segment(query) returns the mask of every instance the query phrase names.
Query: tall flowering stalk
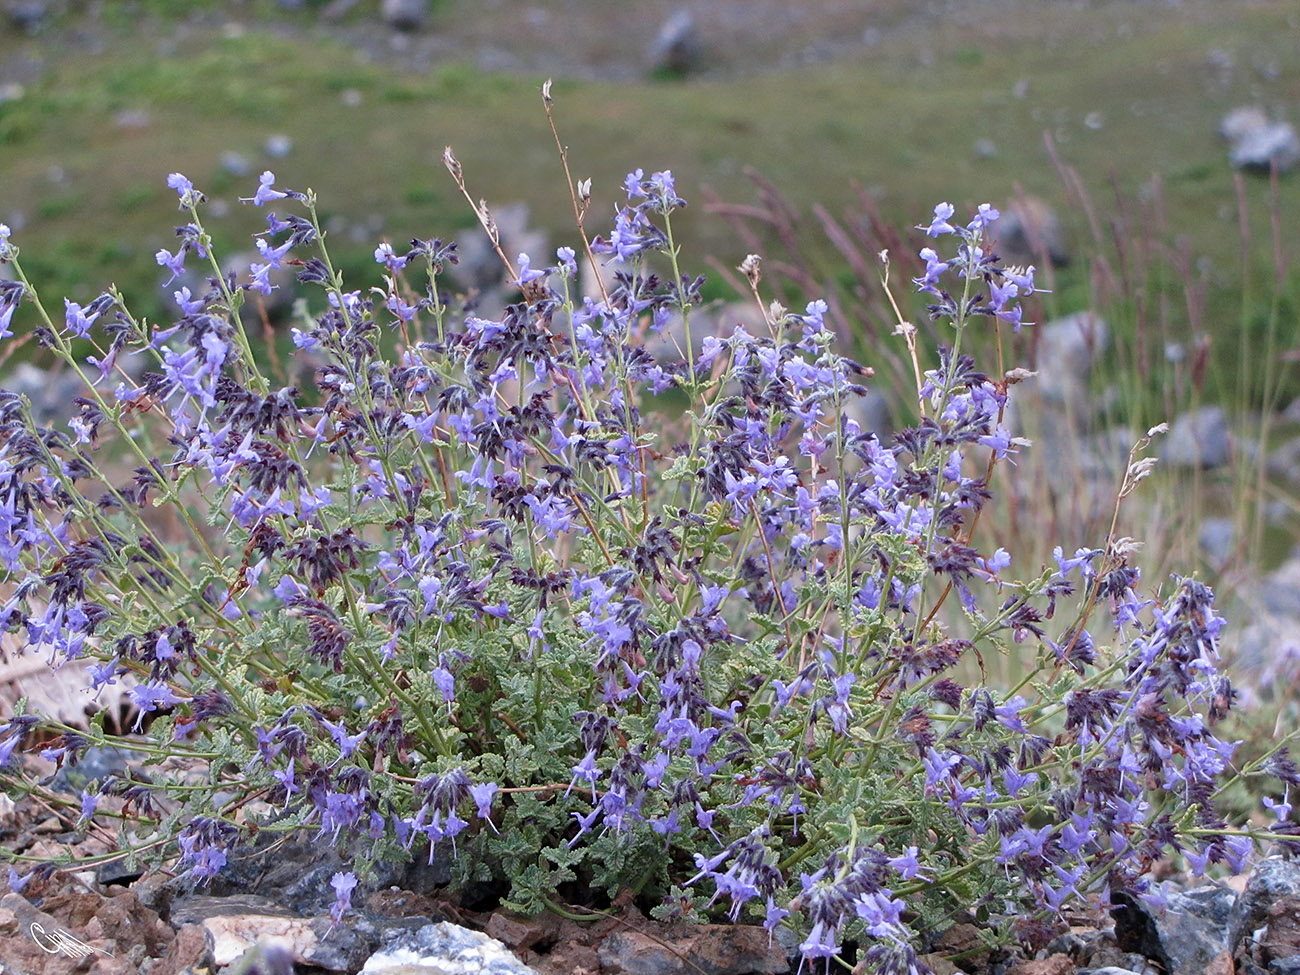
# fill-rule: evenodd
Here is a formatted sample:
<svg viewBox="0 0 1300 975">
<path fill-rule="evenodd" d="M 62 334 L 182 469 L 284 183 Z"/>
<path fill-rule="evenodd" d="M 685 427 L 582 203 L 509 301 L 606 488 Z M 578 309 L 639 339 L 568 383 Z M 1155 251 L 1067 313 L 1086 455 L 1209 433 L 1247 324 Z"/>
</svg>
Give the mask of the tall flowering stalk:
<svg viewBox="0 0 1300 975">
<path fill-rule="evenodd" d="M 1001 423 L 1015 373 L 986 376 L 960 348 L 966 328 L 1022 324 L 1018 299 L 1034 290 L 1033 269 L 1003 269 L 988 243 L 997 212 L 985 206 L 963 227 L 945 203 L 925 231 L 957 242 L 951 258 L 927 246 L 917 287 L 955 331 L 928 370 L 916 348 L 919 423 L 888 440 L 860 427 L 853 410 L 871 370 L 837 352 L 819 300 L 798 311 L 763 305 L 764 329 L 688 338 L 702 280 L 679 272 L 671 216 L 683 205 L 670 173 L 635 171 L 609 233 L 559 250 L 549 265 L 523 253 L 510 263 L 522 297 L 495 320 L 479 317 L 444 286 L 456 249 L 438 238 L 376 248 L 382 286 L 350 291 L 329 258 L 313 195 L 282 188 L 268 171 L 247 203 L 275 207 L 246 276 L 223 276 L 202 221 L 203 194 L 179 173 L 169 177 L 185 219 L 178 250 L 157 255 L 174 276 L 196 261 L 212 272 L 205 293 L 176 292 L 181 315 L 166 326 L 136 320 L 113 290 L 51 318 L 25 277 L 7 228 L 0 228 L 0 257 L 15 275 L 0 291 L 0 324 L 30 303 L 37 340 L 86 380 L 67 429 L 37 427 L 23 398 L 0 393 L 0 554 L 6 573 L 2 622 L 55 662 L 90 660 L 91 694 L 127 685 L 138 717 L 122 736 L 22 713 L 0 725 L 0 765 L 11 783 L 89 822 L 128 819 L 144 853 L 173 858 L 198 882 L 216 875 L 254 833 L 305 830 L 344 853 L 356 870 L 335 875 L 334 923 L 346 916 L 358 877 L 379 861 L 450 856 L 457 881 L 496 880 L 509 907 L 558 910 L 556 887 L 578 883 L 593 902 L 629 889 L 666 917 L 720 914 L 798 930 L 806 959 L 839 956 L 848 944 L 877 972 L 924 971 L 916 950 L 960 910 L 1013 937 L 1018 911 L 1049 921 L 1074 901 L 1121 892 L 1159 899 L 1149 868 L 1167 853 L 1239 866 L 1251 840 L 1219 818 L 1212 804 L 1234 750 L 1212 730 L 1235 696 L 1216 659 L 1220 626 L 1208 588 L 1190 578 L 1146 594 L 1115 540 L 1013 579 L 1011 552 L 979 553 L 972 537 L 998 462 L 1022 446 Z M 292 330 L 296 353 L 314 365 L 311 389 L 278 385 L 258 363 L 238 310 L 283 267 L 318 296 Z M 17 753 L 33 749 L 62 765 L 123 736 L 140 752 L 181 761 L 91 782 L 80 800 L 51 792 L 22 774 Z M 1015 646 L 1039 662 L 1011 689 L 967 684 L 977 658 Z M 687 322 L 681 355 L 651 357 L 636 336 Z M 592 296 L 578 291 L 578 258 L 609 263 L 615 284 Z M 1248 770 L 1298 780 L 1283 748 Z M 582 223 L 591 187 L 578 186 L 573 199 Z M 742 267 L 758 296 L 760 263 Z"/>
</svg>

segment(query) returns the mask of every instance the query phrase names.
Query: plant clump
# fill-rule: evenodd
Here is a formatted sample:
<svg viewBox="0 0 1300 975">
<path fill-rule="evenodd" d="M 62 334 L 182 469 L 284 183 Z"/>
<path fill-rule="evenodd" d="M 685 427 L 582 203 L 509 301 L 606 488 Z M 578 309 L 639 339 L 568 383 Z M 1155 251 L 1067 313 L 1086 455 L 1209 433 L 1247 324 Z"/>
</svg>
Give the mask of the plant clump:
<svg viewBox="0 0 1300 975">
<path fill-rule="evenodd" d="M 79 826 L 117 821 L 120 855 L 175 859 L 200 884 L 257 834 L 305 831 L 344 853 L 352 869 L 335 877 L 335 921 L 345 918 L 355 886 L 378 862 L 447 858 L 456 884 L 496 882 L 505 905 L 521 912 L 599 905 L 628 890 L 666 920 L 721 915 L 794 931 L 805 959 L 845 957 L 877 972 L 921 971 L 920 939 L 967 911 L 995 937 L 1033 941 L 1071 904 L 1123 895 L 1159 901 L 1152 864 L 1179 852 L 1198 875 L 1212 862 L 1240 868 L 1252 839 L 1215 812 L 1215 795 L 1230 772 L 1298 779 L 1283 745 L 1241 770 L 1215 728 L 1236 697 L 1218 662 L 1219 618 L 1209 588 L 1189 577 L 1147 590 L 1118 537 L 1012 574 L 1014 552 L 978 552 L 973 535 L 999 466 L 1024 447 L 1002 423 L 1017 371 L 981 372 L 961 347 L 966 329 L 1021 327 L 1019 298 L 1035 290 L 1033 268 L 1003 268 L 989 245 L 997 211 L 984 205 L 963 225 L 947 203 L 935 209 L 918 287 L 953 336 L 928 365 L 909 324 L 898 324 L 916 371 L 918 422 L 888 440 L 858 426 L 853 409 L 871 370 L 837 350 L 818 300 L 797 311 L 761 302 L 758 258 L 743 265 L 766 324 L 693 340 L 690 319 L 703 280 L 680 271 L 671 215 L 682 206 L 671 173 L 634 171 L 608 236 L 586 237 L 590 184 L 573 184 L 579 239 L 544 263 L 522 253 L 510 264 L 521 298 L 497 318 L 482 318 L 448 292 L 443 275 L 456 250 L 438 238 L 376 248 L 380 285 L 352 291 L 332 265 L 312 194 L 282 188 L 268 171 L 248 203 L 274 207 L 247 277 L 223 276 L 202 222 L 203 194 L 179 173 L 168 178 L 184 214 L 177 251 L 157 254 L 174 278 L 194 259 L 213 271 L 205 293 L 176 292 L 181 315 L 164 326 L 135 319 L 113 290 L 48 316 L 1 227 L 0 325 L 31 303 L 37 340 L 86 380 L 67 429 L 35 427 L 25 400 L 0 392 L 0 554 L 6 574 L 0 623 L 57 662 L 90 660 L 91 692 L 127 685 L 138 719 L 117 736 L 97 718 L 88 731 L 23 711 L 0 725 L 0 765 L 11 782 L 71 811 Z M 292 330 L 295 355 L 312 364 L 312 388 L 286 386 L 255 353 L 239 309 L 282 266 L 319 290 Z M 151 769 L 110 774 L 71 799 L 23 777 L 15 753 L 29 749 L 69 767 L 91 747 L 125 739 Z M 1011 651 L 1027 663 L 1015 687 L 984 686 L 983 656 Z M 647 329 L 682 336 L 677 355 L 654 359 L 642 346 Z M 614 283 L 581 294 L 578 263 L 604 261 Z M 1134 453 L 1123 494 L 1150 468 Z M 123 367 L 129 357 L 149 364 L 141 379 Z M 474 207 L 495 244 L 491 213 Z"/>
</svg>

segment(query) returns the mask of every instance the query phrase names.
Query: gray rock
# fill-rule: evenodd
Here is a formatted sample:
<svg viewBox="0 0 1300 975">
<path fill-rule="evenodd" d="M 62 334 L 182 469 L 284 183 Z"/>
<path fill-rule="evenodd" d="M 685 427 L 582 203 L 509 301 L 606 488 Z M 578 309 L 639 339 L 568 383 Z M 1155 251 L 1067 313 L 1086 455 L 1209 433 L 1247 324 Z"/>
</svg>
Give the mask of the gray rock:
<svg viewBox="0 0 1300 975">
<path fill-rule="evenodd" d="M 1084 311 L 1038 326 L 1035 367 L 1036 374 L 1011 390 L 1006 423 L 1015 435 L 1027 435 L 1038 444 L 1073 451 L 1075 445 L 1063 443 L 1062 433 L 1085 431 L 1092 426 L 1096 405 L 1090 389 L 1092 366 L 1095 358 L 1108 347 L 1109 331 L 1104 319 L 1094 313 Z"/>
<path fill-rule="evenodd" d="M 459 234 L 456 239 L 459 263 L 447 267 L 455 286 L 467 293 L 479 293 L 482 302 L 476 312 L 479 317 L 493 318 L 503 310 L 507 293 L 514 293 L 516 289 L 486 233 L 477 227 Z M 496 224 L 502 251 L 513 263 L 520 253 L 528 253 L 534 267 L 554 265 L 555 257 L 549 246 L 547 233 L 530 225 L 531 212 L 527 204 L 519 202 L 491 208 L 491 215 Z"/>
<path fill-rule="evenodd" d="M 1300 611 L 1300 555 L 1294 554 L 1262 579 L 1258 588 L 1263 610 L 1279 616 L 1287 616 L 1294 619 Z"/>
<path fill-rule="evenodd" d="M 1269 919 L 1269 909 L 1282 899 L 1300 896 L 1300 864 L 1278 857 L 1268 857 L 1257 862 L 1254 866 L 1244 891 L 1232 907 L 1228 932 L 1228 945 L 1235 953 L 1244 941 L 1251 938 L 1255 931 L 1266 926 Z"/>
<path fill-rule="evenodd" d="M 676 75 L 686 75 L 698 69 L 702 65 L 703 47 L 693 15 L 689 9 L 682 7 L 675 10 L 662 25 L 650 50 L 650 59 L 654 70 Z"/>
<path fill-rule="evenodd" d="M 1229 144 L 1229 158 L 1233 166 L 1267 173 L 1275 164 L 1280 171 L 1286 171 L 1300 162 L 1300 138 L 1290 123 L 1271 120 L 1260 106 L 1246 106 L 1234 109 L 1226 114 L 1220 124 L 1219 133 Z"/>
<path fill-rule="evenodd" d="M 33 419 L 38 426 L 51 425 L 62 428 L 73 414 L 75 409 L 72 401 L 75 397 L 87 395 L 84 385 L 75 372 L 67 368 L 44 369 L 29 363 L 19 363 L 0 383 L 0 387 L 26 396 L 31 404 Z"/>
<path fill-rule="evenodd" d="M 394 938 L 367 959 L 360 972 L 364 975 L 536 975 L 535 970 L 523 964 L 499 942 L 483 934 L 446 922 L 421 927 L 418 931 L 404 933 Z"/>
<path fill-rule="evenodd" d="M 756 926 L 742 925 L 704 925 L 674 930 L 660 930 L 654 936 L 630 929 L 613 932 L 600 943 L 597 954 L 606 972 L 624 975 L 690 975 L 701 971 L 716 975 L 775 975 L 789 971 L 790 967 L 784 947 L 774 943 L 766 931 Z"/>
<path fill-rule="evenodd" d="M 1107 966 L 1099 968 L 1092 968 L 1078 969 L 1075 975 L 1158 975 L 1151 966 L 1144 965 L 1137 969 L 1124 968 L 1115 966 Z"/>
<path fill-rule="evenodd" d="M 1232 556 L 1236 545 L 1236 531 L 1233 519 L 1224 517 L 1212 516 L 1204 519 L 1201 524 L 1198 535 L 1199 544 L 1209 563 L 1216 568 L 1222 568 Z"/>
<path fill-rule="evenodd" d="M 856 396 L 849 399 L 847 413 L 856 420 L 864 433 L 875 433 L 882 442 L 887 441 L 897 430 L 889 397 L 877 389 L 869 388 L 863 396 Z"/>
<path fill-rule="evenodd" d="M 1036 377 L 1032 380 L 1045 400 L 1063 407 L 1069 406 L 1080 415 L 1090 413 L 1086 405 L 1093 362 L 1097 356 L 1107 348 L 1109 341 L 1109 330 L 1104 320 L 1094 313 L 1085 311 L 1073 314 L 1041 326 L 1037 349 Z"/>
<path fill-rule="evenodd" d="M 45 27 L 48 20 L 52 16 L 54 4 L 46 0 L 10 0 L 6 6 L 6 11 L 10 24 L 17 29 L 30 33 L 36 33 Z"/>
<path fill-rule="evenodd" d="M 1162 975 L 1144 954 L 1121 949 L 1116 939 L 1121 923 L 1121 916 L 1116 916 L 1116 929 L 1097 932 L 1086 939 L 1088 944 L 1078 953 L 1077 960 L 1081 972 L 1105 973 L 1110 971 L 1129 972 L 1139 975 Z M 1153 933 L 1149 928 L 1147 916 L 1143 909 L 1139 909 L 1137 915 L 1129 918 L 1127 923 L 1139 925 L 1144 934 L 1130 930 L 1126 935 L 1126 944 L 1136 938 L 1149 945 L 1153 943 Z"/>
<path fill-rule="evenodd" d="M 1229 928 L 1236 895 L 1232 889 L 1212 886 L 1206 886 L 1169 895 L 1167 908 L 1163 913 L 1151 915 L 1167 975 L 1198 975 L 1208 969 L 1212 960 L 1229 951 Z"/>
<path fill-rule="evenodd" d="M 1300 484 L 1300 437 L 1295 437 L 1283 443 L 1269 452 L 1265 460 L 1266 470 L 1269 475 L 1279 480 L 1285 481 L 1293 485 Z"/>
<path fill-rule="evenodd" d="M 1247 137 L 1252 133 L 1266 127 L 1269 123 L 1269 118 L 1264 109 L 1258 106 L 1241 106 L 1228 111 L 1220 122 L 1219 134 L 1227 142 L 1236 143 Z"/>
<path fill-rule="evenodd" d="M 231 150 L 227 150 L 221 154 L 220 161 L 223 170 L 232 176 L 241 177 L 250 174 L 253 168 L 252 163 L 241 153 Z"/>
<path fill-rule="evenodd" d="M 997 251 L 1006 265 L 1041 265 L 1045 255 L 1053 266 L 1063 266 L 1069 263 L 1070 255 L 1062 225 L 1056 212 L 1042 199 L 1032 196 L 1021 196 L 1008 202 L 1002 210 L 1000 219 L 994 226 L 997 238 Z"/>
<path fill-rule="evenodd" d="M 178 898 L 172 904 L 170 923 L 178 929 L 187 925 L 201 925 L 212 939 L 214 960 L 217 965 L 236 964 L 259 942 L 270 940 L 285 950 L 293 961 L 332 971 L 355 971 L 376 944 L 373 925 L 368 932 L 350 924 L 336 927 L 329 916 L 299 917 L 276 900 L 256 895 L 220 896 L 192 895 Z"/>
<path fill-rule="evenodd" d="M 1172 466 L 1210 468 L 1222 466 L 1230 460 L 1231 441 L 1227 416 L 1224 410 L 1216 404 L 1200 407 L 1196 412 L 1178 417 L 1171 423 L 1160 452 L 1161 461 Z"/>
<path fill-rule="evenodd" d="M 1233 145 L 1228 156 L 1233 167 L 1268 173 L 1274 165 L 1281 173 L 1292 169 L 1300 160 L 1300 138 L 1291 124 L 1278 122 L 1254 131 Z"/>
<path fill-rule="evenodd" d="M 427 21 L 428 13 L 428 0 L 381 0 L 381 16 L 385 24 L 397 30 L 410 32 L 422 29 Z"/>
<path fill-rule="evenodd" d="M 292 138 L 285 134 L 279 133 L 268 136 L 263 145 L 264 153 L 274 159 L 281 159 L 286 157 L 291 153 L 293 146 Z"/>
</svg>

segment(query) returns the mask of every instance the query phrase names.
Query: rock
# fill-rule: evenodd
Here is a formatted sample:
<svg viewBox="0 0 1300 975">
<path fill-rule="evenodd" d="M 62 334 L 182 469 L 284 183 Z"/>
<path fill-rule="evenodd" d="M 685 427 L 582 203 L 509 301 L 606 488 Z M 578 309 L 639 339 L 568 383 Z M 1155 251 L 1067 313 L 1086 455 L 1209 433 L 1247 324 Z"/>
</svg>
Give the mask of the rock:
<svg viewBox="0 0 1300 975">
<path fill-rule="evenodd" d="M 1216 958 L 1231 955 L 1228 942 L 1231 913 L 1237 895 L 1230 889 L 1212 885 L 1170 894 L 1166 911 L 1150 915 L 1158 944 L 1159 960 L 1164 964 L 1167 975 L 1202 975 Z"/>
<path fill-rule="evenodd" d="M 125 771 L 130 763 L 148 758 L 146 753 L 121 748 L 107 747 L 90 747 L 82 752 L 75 766 L 65 763 L 55 775 L 49 785 L 53 790 L 76 796 L 93 780 L 103 782 L 111 775 Z"/>
<path fill-rule="evenodd" d="M 153 912 L 143 907 L 130 891 L 122 890 L 110 899 L 80 891 L 62 891 L 43 897 L 39 909 L 20 894 L 10 893 L 0 899 L 0 916 L 14 919 L 0 931 L 0 958 L 8 971 L 40 972 L 44 975 L 70 975 L 74 972 L 95 975 L 122 975 L 137 971 L 142 958 L 164 955 L 174 939 L 172 929 Z"/>
<path fill-rule="evenodd" d="M 1300 954 L 1300 895 L 1289 895 L 1269 905 L 1266 916 L 1267 929 L 1264 937 L 1260 942 L 1261 959 L 1272 967 L 1274 962 L 1289 959 Z"/>
<path fill-rule="evenodd" d="M 1300 436 L 1286 441 L 1268 453 L 1265 462 L 1267 473 L 1272 477 L 1292 485 L 1300 485 Z M 1294 409 L 1294 405 L 1287 409 L 1289 413 Z"/>
<path fill-rule="evenodd" d="M 1053 266 L 1064 266 L 1069 263 L 1070 256 L 1065 237 L 1058 215 L 1048 204 L 1038 197 L 1022 195 L 1008 202 L 1002 210 L 1000 219 L 994 226 L 997 237 L 997 250 L 1005 265 L 1042 265 L 1045 256 Z"/>
<path fill-rule="evenodd" d="M 1082 466 L 1076 442 L 1063 435 L 1068 432 L 1078 433 L 1091 428 L 1096 409 L 1090 386 L 1092 362 L 1108 346 L 1109 332 L 1105 320 L 1085 310 L 1037 327 L 1034 375 L 1012 389 L 1004 421 L 1015 436 L 1027 435 L 1044 454 L 1043 459 L 1048 470 L 1060 468 L 1054 454 L 1069 455 L 1059 458 L 1069 466 Z M 1105 464 L 1110 465 L 1109 443 L 1100 445 L 1106 455 Z M 1124 457 L 1132 444 L 1131 440 L 1123 446 Z"/>
<path fill-rule="evenodd" d="M 1110 972 L 1129 972 L 1138 975 L 1163 975 L 1144 955 L 1120 947 L 1116 940 L 1120 927 L 1121 915 L 1117 915 L 1116 931 L 1105 931 L 1091 939 L 1079 957 L 1080 972 L 1091 972 L 1095 975 Z M 1136 922 L 1144 921 L 1145 917 L 1127 919 Z M 1125 946 L 1130 943 L 1125 939 Z"/>
<path fill-rule="evenodd" d="M 148 128 L 151 123 L 151 115 L 143 109 L 124 109 L 113 114 L 113 122 L 118 128 L 129 130 L 140 130 Z"/>
<path fill-rule="evenodd" d="M 259 943 L 281 947 L 295 962 L 333 971 L 352 971 L 372 948 L 362 934 L 347 927 L 331 929 L 332 919 L 327 916 L 309 918 L 297 917 L 276 901 L 255 895 L 220 897 L 194 895 L 175 900 L 172 910 L 172 925 L 200 924 L 211 937 L 213 960 L 217 966 L 230 965 Z"/>
<path fill-rule="evenodd" d="M 382 0 L 380 9 L 382 18 L 385 24 L 396 30 L 408 32 L 418 31 L 424 27 L 428 16 L 428 0 Z"/>
<path fill-rule="evenodd" d="M 890 398 L 877 389 L 869 388 L 863 396 L 854 396 L 848 400 L 846 412 L 857 421 L 863 433 L 874 433 L 884 443 L 899 430 L 894 420 Z"/>
<path fill-rule="evenodd" d="M 690 10 L 680 6 L 663 23 L 650 49 L 650 60 L 654 71 L 679 76 L 691 73 L 701 66 L 703 50 L 696 24 Z"/>
<path fill-rule="evenodd" d="M 227 971 L 224 975 L 293 975 L 293 965 L 291 956 L 282 948 L 273 944 L 257 944 L 244 953 Z"/>
<path fill-rule="evenodd" d="M 535 970 L 519 962 L 501 943 L 486 935 L 446 922 L 422 926 L 418 931 L 404 933 L 394 938 L 367 959 L 360 972 L 364 975 L 478 975 L 482 972 L 490 972 L 494 975 L 536 975 Z"/>
<path fill-rule="evenodd" d="M 656 929 L 654 935 L 632 930 L 619 930 L 605 938 L 597 950 L 607 975 L 686 975 L 701 970 L 716 975 L 745 975 L 763 973 L 770 975 L 786 972 L 790 969 L 784 949 L 773 941 L 762 928 L 743 925 L 701 925 L 672 929 Z"/>
<path fill-rule="evenodd" d="M 214 967 L 212 937 L 202 925 L 191 924 L 181 927 L 167 952 L 150 967 L 148 975 L 180 975 L 200 969 Z"/>
<path fill-rule="evenodd" d="M 1275 165 L 1280 173 L 1290 170 L 1300 161 L 1300 137 L 1293 126 L 1288 123 L 1273 123 L 1253 132 L 1233 145 L 1229 155 L 1233 167 L 1268 173 Z"/>
<path fill-rule="evenodd" d="M 1109 331 L 1104 320 L 1092 312 L 1085 311 L 1072 314 L 1041 326 L 1037 341 L 1036 376 L 1030 381 L 1046 401 L 1081 416 L 1088 416 L 1089 383 L 1092 365 L 1096 357 L 1108 347 Z"/>
<path fill-rule="evenodd" d="M 1235 952 L 1260 929 L 1268 927 L 1270 907 L 1283 901 L 1300 897 L 1300 864 L 1274 855 L 1258 861 L 1254 866 L 1244 892 L 1237 899 L 1231 911 L 1228 935 L 1228 946 Z"/>
<path fill-rule="evenodd" d="M 962 975 L 962 970 L 944 956 L 936 953 L 918 955 L 919 960 L 928 968 L 933 975 Z"/>
<path fill-rule="evenodd" d="M 1020 961 L 1008 971 L 1006 975 L 1074 975 L 1076 968 L 1069 955 L 1058 953 L 1041 960 Z"/>
<path fill-rule="evenodd" d="M 1234 109 L 1226 114 L 1220 124 L 1219 134 L 1230 143 L 1229 154 L 1230 162 L 1235 167 L 1267 172 L 1275 165 L 1283 172 L 1300 163 L 1300 140 L 1293 126 L 1288 123 L 1271 121 L 1263 109 L 1257 106 L 1247 106 Z"/>
<path fill-rule="evenodd" d="M 291 153 L 293 146 L 292 138 L 286 134 L 278 133 L 267 137 L 263 145 L 264 153 L 274 159 L 281 159 L 286 157 Z"/>
<path fill-rule="evenodd" d="M 1239 142 L 1253 132 L 1265 127 L 1270 123 L 1267 114 L 1260 106 L 1243 106 L 1228 111 L 1220 122 L 1219 131 L 1221 138 L 1230 143 Z"/>
<path fill-rule="evenodd" d="M 477 293 L 482 296 L 480 305 L 476 312 L 480 317 L 493 318 L 503 312 L 505 299 L 518 291 L 513 283 L 513 274 L 508 274 L 485 232 L 477 227 L 456 236 L 458 263 L 447 267 L 455 286 L 468 294 Z M 521 252 L 529 255 L 534 267 L 544 267 L 554 263 L 555 257 L 548 245 L 548 236 L 545 231 L 530 226 L 531 211 L 526 203 L 518 202 L 491 208 L 491 215 L 497 226 L 502 252 L 514 263 Z"/>
<path fill-rule="evenodd" d="M 220 163 L 223 170 L 231 176 L 242 177 L 252 173 L 253 164 L 241 153 L 228 149 L 221 154 Z"/>
<path fill-rule="evenodd" d="M 515 951 L 527 950 L 546 936 L 546 929 L 539 919 L 519 917 L 495 912 L 489 919 L 485 929 L 487 934 Z"/>
<path fill-rule="evenodd" d="M 48 0 L 10 0 L 6 5 L 6 12 L 10 23 L 14 28 L 33 34 L 42 30 L 53 13 L 53 4 Z"/>
<path fill-rule="evenodd" d="M 1236 532 L 1234 519 L 1214 516 L 1205 518 L 1202 522 L 1198 534 L 1198 540 L 1202 551 L 1211 565 L 1217 569 L 1224 567 L 1232 556 L 1236 545 Z"/>
<path fill-rule="evenodd" d="M 73 398 L 88 394 L 81 380 L 70 368 L 59 368 L 43 369 L 31 363 L 25 362 L 17 364 L 0 384 L 3 388 L 26 396 L 31 403 L 33 418 L 38 426 L 52 425 L 66 429 L 65 425 L 73 413 Z"/>
<path fill-rule="evenodd" d="M 1160 451 L 1161 460 L 1170 466 L 1210 468 L 1222 466 L 1230 460 L 1231 444 L 1227 416 L 1223 408 L 1216 405 L 1206 405 L 1191 413 L 1178 417 L 1170 425 Z"/>
<path fill-rule="evenodd" d="M 1300 594 L 1300 553 L 1294 553 L 1275 569 L 1265 576 L 1258 587 L 1264 610 L 1272 614 L 1294 616 L 1300 608 L 1297 598 Z"/>
</svg>

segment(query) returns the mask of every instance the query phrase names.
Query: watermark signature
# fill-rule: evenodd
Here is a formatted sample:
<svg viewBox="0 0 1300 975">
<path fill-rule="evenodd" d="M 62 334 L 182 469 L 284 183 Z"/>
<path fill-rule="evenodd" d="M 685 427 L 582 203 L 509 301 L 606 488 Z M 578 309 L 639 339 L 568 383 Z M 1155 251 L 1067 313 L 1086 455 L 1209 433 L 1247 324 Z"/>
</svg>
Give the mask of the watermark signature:
<svg viewBox="0 0 1300 975">
<path fill-rule="evenodd" d="M 81 941 L 65 930 L 55 929 L 48 933 L 40 922 L 32 922 L 29 926 L 28 933 L 32 940 L 47 953 L 59 953 L 71 958 L 81 959 L 98 951 L 111 957 L 112 953 L 103 948 L 93 947 Z"/>
</svg>

